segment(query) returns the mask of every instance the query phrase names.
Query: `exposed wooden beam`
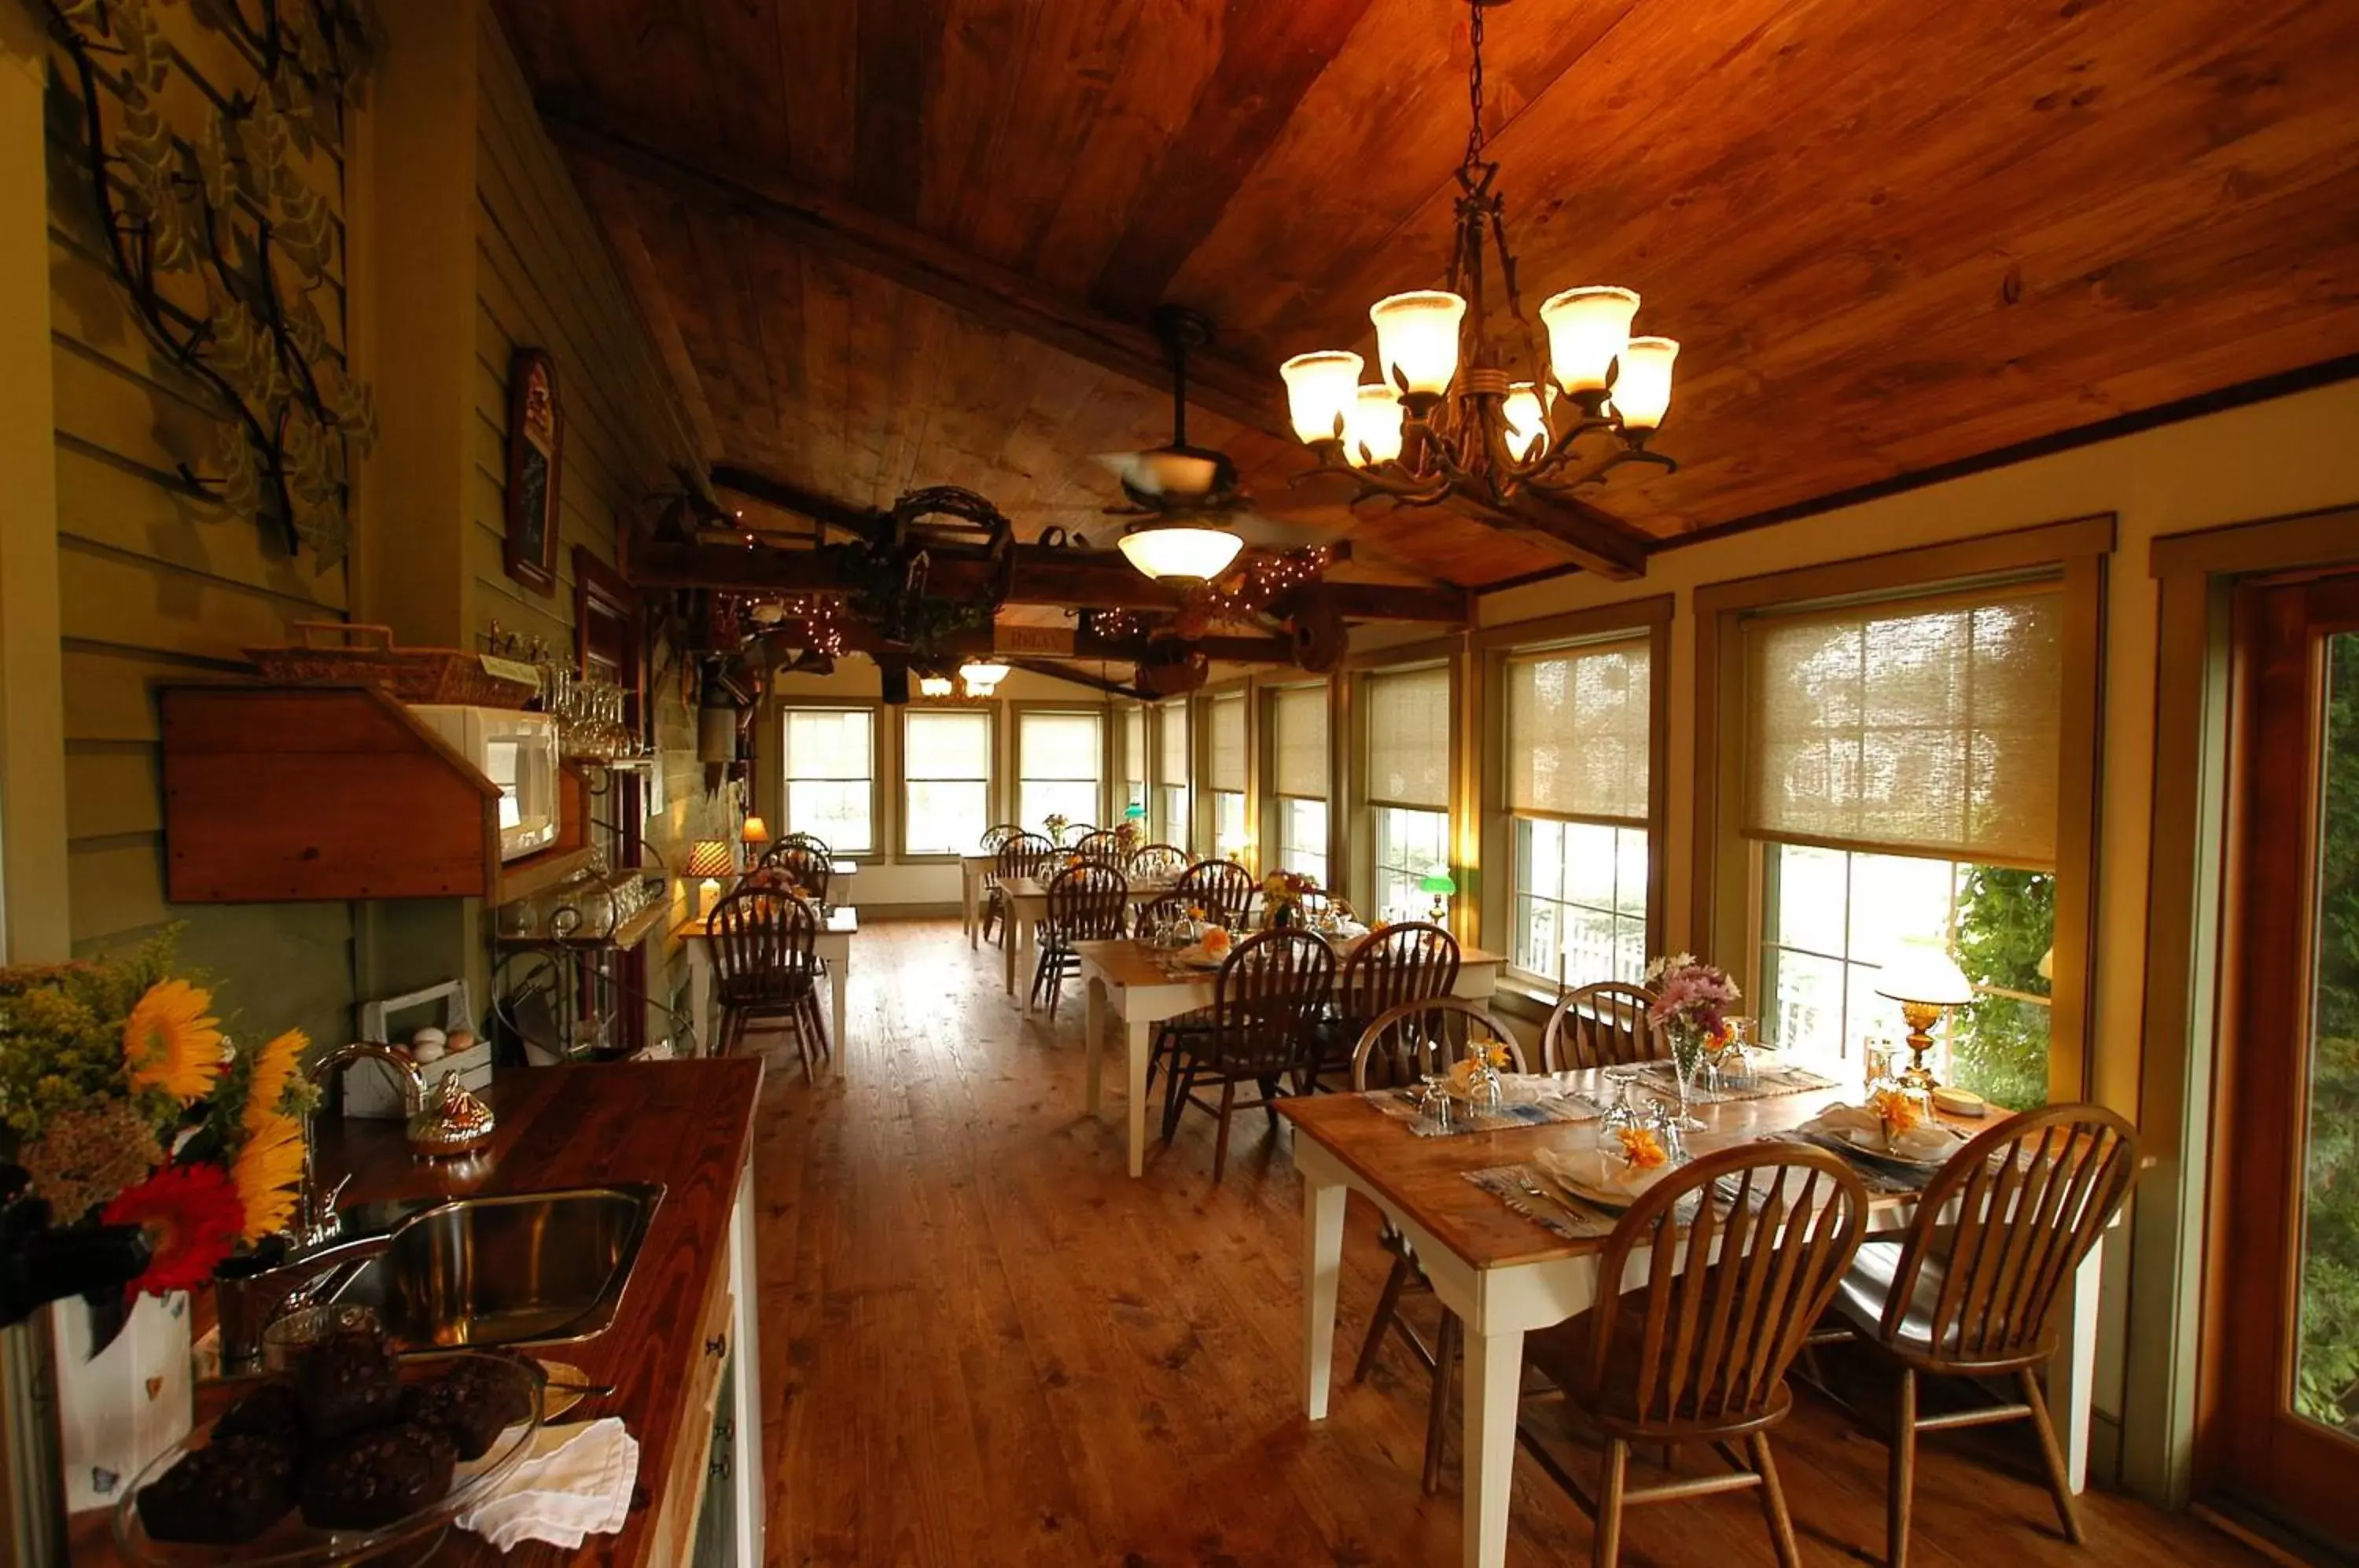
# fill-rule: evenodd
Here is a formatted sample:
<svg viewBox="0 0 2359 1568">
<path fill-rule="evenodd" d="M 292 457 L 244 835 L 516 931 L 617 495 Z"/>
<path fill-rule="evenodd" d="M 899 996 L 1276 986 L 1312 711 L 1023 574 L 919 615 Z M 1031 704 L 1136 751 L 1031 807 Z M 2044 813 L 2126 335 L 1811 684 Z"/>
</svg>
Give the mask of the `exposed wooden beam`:
<svg viewBox="0 0 2359 1568">
<path fill-rule="evenodd" d="M 1025 275 L 982 259 L 904 224 L 877 215 L 841 194 L 811 188 L 766 170 L 719 169 L 685 148 L 658 145 L 641 129 L 627 136 L 560 103 L 543 100 L 539 109 L 552 136 L 570 152 L 662 190 L 739 214 L 803 245 L 935 298 L 994 326 L 1023 333 L 1099 367 L 1159 390 L 1169 390 L 1171 375 L 1165 352 L 1145 325 L 1117 320 L 1044 289 Z M 1190 357 L 1190 402 L 1253 430 L 1293 439 L 1274 375 L 1199 352 Z"/>
<path fill-rule="evenodd" d="M 1044 660 L 1027 659 L 1015 659 L 1007 661 L 1011 668 L 1081 685 L 1127 699 L 1147 702 L 1159 701 L 1158 696 L 1139 688 Z"/>
<path fill-rule="evenodd" d="M 1506 532 L 1535 540 L 1577 566 L 1614 581 L 1627 581 L 1644 576 L 1653 541 L 1614 517 L 1575 499 L 1525 496 L 1514 510 L 1492 506 L 1469 497 L 1454 495 L 1439 504 L 1442 508 Z"/>
<path fill-rule="evenodd" d="M 992 626 L 943 635 L 933 648 L 941 659 L 996 657 L 1014 666 L 1054 665 L 1064 659 L 1133 665 L 1147 656 L 1149 638 L 1104 638 L 1077 631 L 1071 654 L 1013 654 L 1000 650 Z M 1283 637 L 1214 636 L 1192 640 L 1190 646 L 1211 659 L 1223 662 L 1292 666 L 1295 662 L 1292 640 Z M 882 650 L 907 656 L 907 649 L 890 647 L 870 626 L 856 624 L 839 626 L 842 651 L 872 655 Z M 782 628 L 768 628 L 763 636 L 793 644 L 793 633 Z"/>
<path fill-rule="evenodd" d="M 859 507 L 832 496 L 809 491 L 755 470 L 724 463 L 713 466 L 709 476 L 715 489 L 728 491 L 807 518 L 818 526 L 864 536 L 878 514 L 875 509 Z"/>
<path fill-rule="evenodd" d="M 702 588 L 753 592 L 847 592 L 855 586 L 832 561 L 811 550 L 725 544 L 674 544 L 642 542 L 632 550 L 625 572 L 642 589 Z M 1173 588 L 1142 575 L 1116 552 L 1018 545 L 1010 602 L 1083 608 L 1177 611 L 1182 599 Z M 1473 595 L 1468 591 L 1390 584 L 1329 582 L 1297 590 L 1326 603 L 1344 618 L 1430 621 L 1461 626 L 1469 619 Z M 954 599 L 984 597 L 989 588 L 985 568 L 978 561 L 936 560 L 929 580 L 931 592 Z"/>
</svg>

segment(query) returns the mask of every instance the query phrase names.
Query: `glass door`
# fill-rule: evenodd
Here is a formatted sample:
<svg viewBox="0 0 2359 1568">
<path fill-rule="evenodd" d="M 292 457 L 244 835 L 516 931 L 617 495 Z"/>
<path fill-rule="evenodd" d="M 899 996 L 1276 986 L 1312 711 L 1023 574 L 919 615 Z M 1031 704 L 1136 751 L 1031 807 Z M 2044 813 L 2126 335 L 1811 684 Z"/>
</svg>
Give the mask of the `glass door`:
<svg viewBox="0 0 2359 1568">
<path fill-rule="evenodd" d="M 2304 1533 L 2346 1541 L 2359 1538 L 2359 575 L 2245 589 L 2237 602 L 2240 719 L 2229 982 L 2230 1050 L 2221 1084 L 2223 1138 L 2215 1155 L 2223 1200 L 2215 1212 L 2215 1286 L 2205 1406 L 2209 1479 Z"/>
</svg>

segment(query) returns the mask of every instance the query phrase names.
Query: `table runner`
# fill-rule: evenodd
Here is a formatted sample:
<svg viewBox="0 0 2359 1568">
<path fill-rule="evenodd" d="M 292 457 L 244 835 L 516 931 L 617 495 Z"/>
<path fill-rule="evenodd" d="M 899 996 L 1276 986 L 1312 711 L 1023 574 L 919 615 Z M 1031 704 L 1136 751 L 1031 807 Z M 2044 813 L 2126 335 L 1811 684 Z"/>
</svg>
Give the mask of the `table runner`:
<svg viewBox="0 0 2359 1568">
<path fill-rule="evenodd" d="M 1725 1084 L 1716 1090 L 1707 1089 L 1700 1083 L 1689 1091 L 1688 1099 L 1691 1105 L 1730 1104 L 1796 1094 L 1817 1092 L 1837 1087 L 1836 1082 L 1799 1067 L 1772 1066 L 1757 1069 L 1753 1084 L 1740 1086 Z M 1656 1094 L 1675 1098 L 1678 1092 L 1674 1067 L 1667 1060 L 1647 1062 L 1633 1078 Z"/>
</svg>

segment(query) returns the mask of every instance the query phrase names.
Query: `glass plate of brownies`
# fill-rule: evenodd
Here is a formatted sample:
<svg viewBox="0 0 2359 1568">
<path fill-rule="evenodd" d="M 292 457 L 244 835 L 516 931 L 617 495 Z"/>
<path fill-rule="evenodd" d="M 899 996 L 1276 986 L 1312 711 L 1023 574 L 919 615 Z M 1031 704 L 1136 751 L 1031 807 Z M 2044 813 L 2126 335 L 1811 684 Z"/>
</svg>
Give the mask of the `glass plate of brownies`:
<svg viewBox="0 0 2359 1568">
<path fill-rule="evenodd" d="M 286 1375 L 254 1380 L 228 1410 L 151 1462 L 126 1490 L 113 1515 L 115 1539 L 128 1560 L 155 1568 L 308 1568 L 386 1557 L 411 1546 L 422 1557 L 459 1515 L 489 1497 L 527 1453 L 546 1409 L 545 1372 L 529 1357 L 494 1350 L 397 1356 L 374 1330 L 335 1334 L 310 1348 Z"/>
</svg>

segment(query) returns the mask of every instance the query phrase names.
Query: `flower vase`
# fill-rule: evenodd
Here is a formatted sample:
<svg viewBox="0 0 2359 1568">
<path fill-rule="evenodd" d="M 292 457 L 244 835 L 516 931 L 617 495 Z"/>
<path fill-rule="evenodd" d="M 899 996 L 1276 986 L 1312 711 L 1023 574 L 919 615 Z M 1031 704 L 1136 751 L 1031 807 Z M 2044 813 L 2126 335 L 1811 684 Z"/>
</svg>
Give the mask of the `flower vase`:
<svg viewBox="0 0 2359 1568">
<path fill-rule="evenodd" d="M 134 1300 L 119 1326 L 103 1321 L 79 1297 L 60 1301 L 52 1307 L 61 1462 L 69 1512 L 114 1506 L 124 1486 L 158 1454 L 190 1432 L 193 1421 L 191 1341 L 188 1295 L 178 1291 L 163 1297 L 142 1295 Z"/>
<path fill-rule="evenodd" d="M 1678 1127 L 1685 1131 L 1703 1130 L 1705 1125 L 1693 1115 L 1692 1105 L 1696 1082 L 1702 1071 L 1706 1057 L 1704 1034 L 1701 1030 L 1673 1024 L 1668 1030 L 1672 1051 L 1673 1076 L 1677 1090 Z"/>
<path fill-rule="evenodd" d="M 1278 903 L 1272 908 L 1270 917 L 1271 929 L 1286 929 L 1294 925 L 1296 910 L 1294 905 L 1288 903 Z"/>
</svg>

